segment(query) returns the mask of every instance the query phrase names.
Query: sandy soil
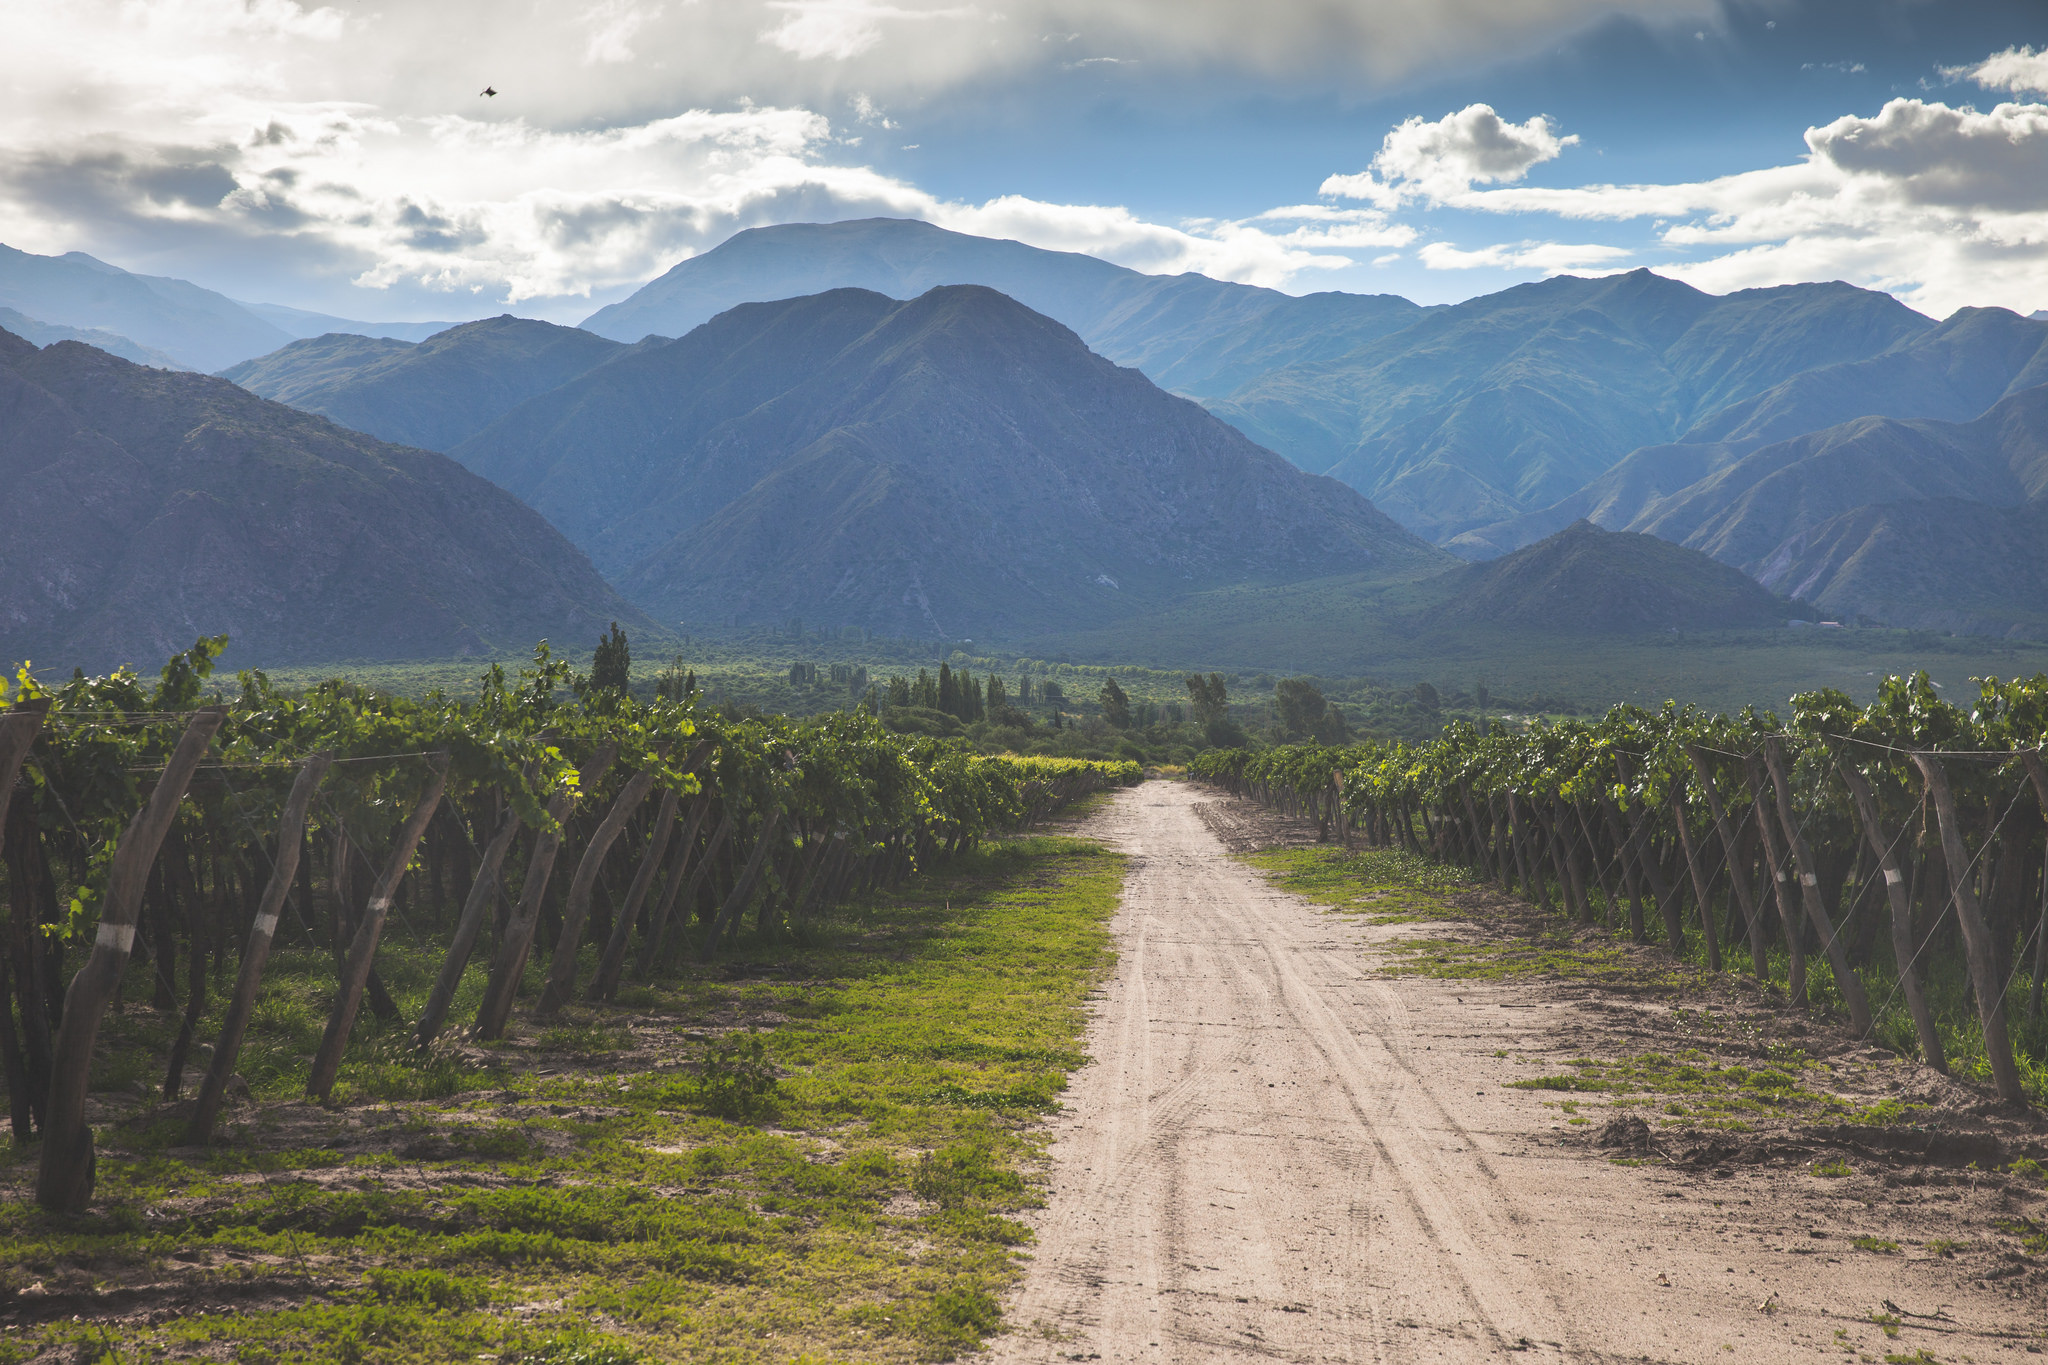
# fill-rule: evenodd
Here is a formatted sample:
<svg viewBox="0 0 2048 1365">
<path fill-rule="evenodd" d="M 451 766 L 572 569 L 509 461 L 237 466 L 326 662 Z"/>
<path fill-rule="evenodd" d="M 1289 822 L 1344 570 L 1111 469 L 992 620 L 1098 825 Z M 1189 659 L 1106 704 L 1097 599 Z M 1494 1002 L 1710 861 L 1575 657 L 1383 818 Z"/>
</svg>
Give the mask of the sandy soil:
<svg viewBox="0 0 2048 1365">
<path fill-rule="evenodd" d="M 1190 783 L 1151 782 L 1123 794 L 1088 826 L 1132 858 L 1124 904 L 1115 922 L 1120 958 L 1089 1033 L 1093 1064 L 1078 1075 L 1056 1127 L 1048 1205 L 1038 1220 L 1037 1253 L 990 1360 L 1409 1361 L 1516 1359 L 1735 1361 L 2022 1359 L 2048 1350 L 2048 1289 L 2034 1261 L 1986 1244 L 1995 1217 L 2044 1219 L 2044 1199 L 2019 1181 L 1920 1156 L 1858 1163 L 1854 1178 L 1827 1180 L 1811 1174 L 1812 1142 L 1755 1143 L 1682 1161 L 1637 1138 L 1632 1166 L 1545 1101 L 1558 1095 L 1503 1085 L 1611 1039 L 1615 1050 L 1640 1049 L 1643 1016 L 1670 1009 L 1537 982 L 1483 983 L 1383 976 L 1377 951 L 1414 927 L 1372 926 L 1277 891 L 1225 846 L 1244 843 L 1257 812 Z M 1965 1103 L 1978 1097 L 1906 1062 L 1866 1057 L 1876 1090 L 1942 1093 Z M 1899 1241 L 1899 1255 L 1855 1250 L 1859 1235 Z M 1951 1259 L 1921 1249 L 1937 1236 L 1971 1244 Z M 2006 1136 L 2040 1133 L 2031 1119 L 2013 1119 Z"/>
</svg>

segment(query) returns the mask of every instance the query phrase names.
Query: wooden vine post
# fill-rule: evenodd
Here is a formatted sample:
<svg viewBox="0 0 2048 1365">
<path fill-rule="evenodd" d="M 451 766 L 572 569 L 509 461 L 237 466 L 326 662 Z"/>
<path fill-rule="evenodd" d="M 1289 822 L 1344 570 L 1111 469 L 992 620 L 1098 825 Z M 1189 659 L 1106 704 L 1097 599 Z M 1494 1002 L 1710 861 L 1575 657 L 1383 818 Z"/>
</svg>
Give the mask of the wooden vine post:
<svg viewBox="0 0 2048 1365">
<path fill-rule="evenodd" d="M 642 979 L 650 975 L 663 950 L 669 928 L 676 922 L 670 913 L 670 906 L 676 901 L 679 884 L 683 920 L 687 919 L 698 892 L 731 834 L 734 824 L 733 816 L 727 811 L 707 842 L 686 882 L 682 875 L 688 863 L 693 833 L 685 835 L 681 861 L 667 888 L 644 946 L 637 970 Z"/>
<path fill-rule="evenodd" d="M 281 911 L 297 873 L 311 798 L 331 765 L 332 755 L 322 753 L 311 756 L 301 767 L 280 816 L 278 844 L 272 874 L 259 905 L 245 947 L 235 991 L 221 1029 L 209 1070 L 202 1084 L 186 1134 L 187 1144 L 205 1145 L 211 1142 L 213 1128 L 248 1025 Z"/>
<path fill-rule="evenodd" d="M 602 866 L 612 846 L 651 789 L 658 772 L 650 765 L 629 779 L 583 853 L 569 891 L 562 925 L 535 1014 L 542 1019 L 554 1017 L 573 996 L 577 953 Z"/>
<path fill-rule="evenodd" d="M 1751 953 L 1753 973 L 1760 980 L 1766 976 L 1768 968 L 1766 934 L 1760 910 L 1738 853 L 1738 841 L 1731 827 L 1717 787 L 1701 750 L 1695 746 L 1688 746 L 1686 752 L 1701 789 L 1707 800 L 1723 850 L 1731 887 L 1745 918 Z"/>
<path fill-rule="evenodd" d="M 52 1061 L 51 1093 L 46 1112 L 37 1183 L 37 1203 L 47 1211 L 65 1213 L 81 1212 L 90 1200 L 97 1174 L 92 1135 L 83 1115 L 96 1035 L 107 1003 L 119 981 L 132 949 L 137 914 L 148 876 L 194 772 L 227 714 L 224 706 L 203 707 L 193 715 L 147 802 L 131 819 L 117 846 L 103 897 L 101 918 L 90 956 L 68 987 Z"/>
<path fill-rule="evenodd" d="M 1803 1005 L 1806 1001 L 1806 974 L 1803 926 L 1791 900 L 1790 873 L 1773 829 L 1775 822 L 1766 809 L 1766 794 L 1771 791 L 1770 776 L 1761 757 L 1753 755 L 1748 760 L 1753 808 L 1769 874 L 1772 878 L 1776 908 L 1788 951 L 1788 995 L 1792 1002 Z"/>
<path fill-rule="evenodd" d="M 478 1008 L 476 1034 L 487 1041 L 503 1035 L 539 922 L 541 906 L 568 820 L 575 807 L 579 790 L 599 784 L 617 756 L 616 746 L 606 745 L 599 749 L 588 769 L 579 774 L 579 786 L 558 791 L 546 809 L 554 828 L 539 830 L 529 860 L 521 895 L 501 937 L 483 999 Z"/>
<path fill-rule="evenodd" d="M 1901 989 L 1907 1001 L 1924 1060 L 1932 1068 L 1946 1073 L 1945 1051 L 1926 999 L 1916 960 L 1911 904 L 1906 879 L 1890 844 L 1885 841 L 1872 788 L 1864 774 L 1844 759 L 1837 763 L 1885 882 L 1891 917 L 1891 932 Z"/>
<path fill-rule="evenodd" d="M 439 974 L 414 1033 L 419 1047 L 426 1048 L 437 1038 L 479 937 L 485 915 L 498 894 L 503 864 L 523 821 L 509 806 L 484 851 Z"/>
<path fill-rule="evenodd" d="M 1797 874 L 1805 912 L 1822 941 L 1857 1037 L 1868 1037 L 1874 1020 L 1861 982 L 1848 962 L 1846 949 L 1834 927 L 1819 894 L 1816 860 L 1793 814 L 1793 802 L 1781 745 L 1775 735 L 1764 740 L 1764 760 L 1771 777 L 1781 821 Z"/>
<path fill-rule="evenodd" d="M 1704 867 L 1691 837 L 1687 812 L 1678 784 L 1674 782 L 1671 798 L 1672 815 L 1699 907 L 1700 918 L 1711 971 L 1720 972 L 1723 966 L 1718 931 L 1712 912 L 1710 894 L 1711 875 Z"/>
<path fill-rule="evenodd" d="M 370 974 L 376 949 L 393 897 L 445 789 L 451 755 L 442 751 L 430 757 L 430 777 L 416 807 L 402 830 L 374 887 L 351 944 L 339 984 L 336 1001 L 309 1077 L 306 1093 L 323 1101 L 331 1093 Z"/>
<path fill-rule="evenodd" d="M 2043 998 L 2043 977 L 2048 974 L 2048 859 L 2044 859 L 2040 898 L 2039 921 L 2036 932 L 2029 1010 L 2030 1019 L 2039 1016 Z M 2044 817 L 2044 822 L 2048 822 L 2048 764 L 2039 750 L 2021 750 L 2020 756 L 2035 790 L 2038 805 Z"/>
<path fill-rule="evenodd" d="M 700 952 L 700 960 L 708 962 L 715 952 L 720 939 L 737 920 L 753 890 L 767 856 L 782 828 L 783 812 L 777 808 L 766 820 L 742 872 L 719 912 Z"/>
<path fill-rule="evenodd" d="M 1997 1090 L 2005 1100 L 2023 1104 L 2024 1096 L 2005 1023 L 1993 941 L 1971 883 L 1971 861 L 1964 843 L 1946 772 L 1937 754 L 1916 751 L 1911 757 L 1935 806 L 1953 900 L 1957 911 L 1987 1055 Z"/>
<path fill-rule="evenodd" d="M 4 840 L 6 821 L 16 778 L 39 732 L 49 706 L 47 699 L 34 699 L 18 704 L 0 717 L 0 840 Z"/>
<path fill-rule="evenodd" d="M 665 792 L 649 839 L 624 902 L 618 913 L 587 994 L 591 1001 L 608 1001 L 616 990 L 633 928 L 660 866 L 664 862 L 680 807 L 681 794 L 672 787 Z"/>
</svg>

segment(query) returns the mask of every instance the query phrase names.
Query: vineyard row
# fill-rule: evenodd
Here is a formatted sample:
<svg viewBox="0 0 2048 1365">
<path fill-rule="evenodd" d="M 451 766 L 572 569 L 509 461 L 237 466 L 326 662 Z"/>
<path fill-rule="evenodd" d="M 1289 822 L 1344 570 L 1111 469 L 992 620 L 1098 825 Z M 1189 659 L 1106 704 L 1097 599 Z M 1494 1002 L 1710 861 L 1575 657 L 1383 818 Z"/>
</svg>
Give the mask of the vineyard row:
<svg viewBox="0 0 2048 1365">
<path fill-rule="evenodd" d="M 995 833 L 1028 827 L 1081 795 L 1140 780 L 1137 764 L 981 756 L 953 743 L 894 735 L 862 711 L 800 722 L 720 718 L 683 697 L 642 705 L 577 676 L 543 647 L 516 678 L 492 667 L 474 699 L 408 701 L 337 682 L 287 696 L 256 672 L 238 675 L 237 696 L 207 695 L 206 682 L 224 640 L 205 640 L 167 665 L 153 686 L 127 669 L 45 690 L 24 669 L 0 723 L 0 838 L 8 889 L 8 934 L 0 959 L 0 1050 L 16 1139 L 40 1138 L 38 1202 L 55 1211 L 83 1209 L 95 1185 L 86 1100 L 100 1025 L 123 991 L 146 984 L 159 1008 L 183 1012 L 161 1090 L 178 1099 L 215 978 L 236 973 L 186 1139 L 210 1142 L 282 923 L 332 955 L 336 989 L 305 1089 L 323 1100 L 333 1091 L 362 1006 L 394 1026 L 399 1011 L 377 970 L 379 944 L 402 933 L 440 953 L 440 973 L 410 1034 L 426 1050 L 448 1031 L 459 986 L 474 959 L 488 972 L 470 1029 L 481 1040 L 503 1036 L 532 962 L 541 967 L 533 1013 L 551 1019 L 573 1000 L 611 1001 L 627 973 L 649 980 L 685 957 L 710 960 L 742 935 L 795 934 L 831 907 L 893 885 Z"/>
<path fill-rule="evenodd" d="M 2048 1029 L 2040 1018 L 2048 945 L 2048 764 L 2048 678 L 1980 681 L 1973 707 L 1945 702 L 1924 675 L 1886 679 L 1868 707 L 1833 689 L 1795 696 L 1789 725 L 1768 714 L 1712 715 L 1670 704 L 1660 711 L 1618 706 L 1600 720 L 1485 731 L 1461 722 L 1430 743 L 1213 750 L 1197 756 L 1190 772 L 1235 793 L 1318 822 L 1322 835 L 1459 865 L 1553 912 L 1664 944 L 1715 972 L 1743 965 L 1759 979 L 1781 977 L 1793 1001 L 1837 1007 L 1858 1037 L 1875 1037 L 1944 1071 L 1967 1049 L 1966 1067 L 2018 1104 L 2048 1081 Z"/>
</svg>

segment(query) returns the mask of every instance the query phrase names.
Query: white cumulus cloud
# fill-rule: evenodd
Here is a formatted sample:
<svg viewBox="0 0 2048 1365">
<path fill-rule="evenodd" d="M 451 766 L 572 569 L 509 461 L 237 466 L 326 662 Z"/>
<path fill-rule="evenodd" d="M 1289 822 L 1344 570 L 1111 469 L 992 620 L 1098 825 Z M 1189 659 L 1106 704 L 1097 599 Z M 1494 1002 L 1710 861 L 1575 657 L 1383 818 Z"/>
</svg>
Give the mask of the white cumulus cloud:
<svg viewBox="0 0 2048 1365">
<path fill-rule="evenodd" d="M 1558 136 L 1548 119 L 1538 114 L 1519 124 L 1503 119 L 1490 105 L 1476 103 L 1432 122 L 1412 116 L 1387 134 L 1368 171 L 1330 176 L 1319 189 L 1323 195 L 1369 201 L 1387 208 L 1416 196 L 1440 204 L 1468 191 L 1473 184 L 1511 183 L 1522 179 L 1533 166 L 1558 157 L 1565 147 L 1577 144 L 1577 135 Z"/>
<path fill-rule="evenodd" d="M 1659 219 L 1656 234 L 1670 261 L 1657 268 L 1707 288 L 1726 289 L 1835 278 L 1893 292 L 1914 306 L 1939 316 L 1965 305 L 2002 305 L 2024 312 L 2048 305 L 2048 104 L 2005 103 L 1985 112 L 1922 99 L 1889 100 L 1875 115 L 1848 115 L 1806 131 L 1807 155 L 1800 161 L 1690 184 L 1475 189 L 1454 199 L 1458 207 L 1516 214 L 1540 213 L 1581 220 Z"/>
<path fill-rule="evenodd" d="M 1953 80 L 1969 79 L 1988 89 L 1996 89 L 2019 93 L 2048 93 L 2048 46 L 2037 53 L 2031 46 L 2015 46 L 1992 55 L 1974 66 L 1942 68 L 1942 74 Z"/>
</svg>

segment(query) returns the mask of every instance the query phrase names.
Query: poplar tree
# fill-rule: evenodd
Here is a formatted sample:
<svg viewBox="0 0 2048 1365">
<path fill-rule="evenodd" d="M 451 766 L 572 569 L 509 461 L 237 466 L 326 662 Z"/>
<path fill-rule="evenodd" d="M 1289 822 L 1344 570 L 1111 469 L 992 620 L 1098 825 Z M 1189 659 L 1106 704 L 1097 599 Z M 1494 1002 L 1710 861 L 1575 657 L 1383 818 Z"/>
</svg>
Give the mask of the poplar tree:
<svg viewBox="0 0 2048 1365">
<path fill-rule="evenodd" d="M 1104 719 L 1112 728 L 1123 729 L 1131 728 L 1132 719 L 1129 698 L 1112 677 L 1106 679 L 1098 697 Z"/>
</svg>

